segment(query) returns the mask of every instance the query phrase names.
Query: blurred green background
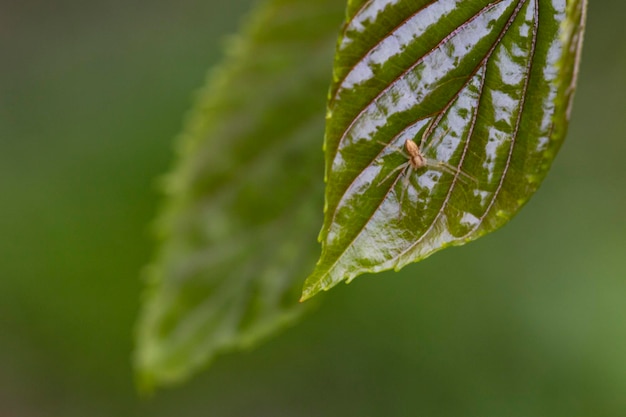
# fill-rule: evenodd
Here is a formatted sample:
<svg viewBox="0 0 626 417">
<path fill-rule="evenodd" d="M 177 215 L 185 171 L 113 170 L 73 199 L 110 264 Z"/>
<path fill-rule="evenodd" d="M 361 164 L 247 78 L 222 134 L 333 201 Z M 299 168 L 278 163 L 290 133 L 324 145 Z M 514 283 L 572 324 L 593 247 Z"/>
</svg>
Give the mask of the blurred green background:
<svg viewBox="0 0 626 417">
<path fill-rule="evenodd" d="M 172 164 L 172 142 L 208 68 L 220 60 L 224 36 L 234 32 L 252 0 L 211 1 L 119 0 L 100 2 L 30 0 L 6 2 L 0 6 L 0 416 L 364 416 L 596 417 L 626 415 L 626 44 L 623 32 L 624 1 L 610 0 L 591 3 L 579 86 L 569 136 L 544 185 L 523 211 L 505 228 L 463 248 L 446 250 L 399 273 L 365 277 L 322 296 L 322 306 L 297 325 L 250 353 L 224 355 L 206 372 L 182 387 L 160 391 L 155 398 L 140 401 L 135 393 L 130 363 L 133 327 L 140 300 L 140 273 L 154 250 L 149 228 L 161 201 L 156 181 Z"/>
</svg>

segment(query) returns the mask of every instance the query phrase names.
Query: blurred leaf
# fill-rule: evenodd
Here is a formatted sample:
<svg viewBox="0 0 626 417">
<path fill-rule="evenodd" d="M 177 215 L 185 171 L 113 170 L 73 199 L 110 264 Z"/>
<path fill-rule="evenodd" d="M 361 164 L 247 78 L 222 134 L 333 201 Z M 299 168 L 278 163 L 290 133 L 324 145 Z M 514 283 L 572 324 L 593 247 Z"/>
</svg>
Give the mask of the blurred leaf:
<svg viewBox="0 0 626 417">
<path fill-rule="evenodd" d="M 328 111 L 325 143 L 327 180 L 325 218 L 321 234 L 322 254 L 314 273 L 306 280 L 303 300 L 362 273 L 402 268 L 448 246 L 462 245 L 502 226 L 523 206 L 541 184 L 565 136 L 579 59 L 586 6 L 586 0 L 559 1 L 555 0 L 400 0 L 368 1 L 350 1 L 348 20 L 339 41 Z M 400 150 L 407 140 L 414 140 L 430 163 L 413 171 L 409 166 L 396 170 L 408 161 Z"/>
<path fill-rule="evenodd" d="M 344 16 L 345 4 L 339 0 L 274 0 L 266 3 L 257 11 L 244 34 L 228 43 L 229 56 L 224 65 L 213 73 L 201 95 L 182 136 L 178 165 L 167 180 L 167 206 L 159 223 L 162 245 L 155 261 L 148 270 L 149 281 L 138 326 L 135 362 L 140 382 L 145 387 L 179 381 L 210 362 L 217 352 L 251 345 L 293 319 L 301 312 L 298 297 L 302 280 L 313 267 L 318 250 L 315 239 L 321 220 L 322 192 L 321 175 L 323 170 L 320 146 L 324 127 L 324 101 L 327 94 L 337 31 Z"/>
</svg>

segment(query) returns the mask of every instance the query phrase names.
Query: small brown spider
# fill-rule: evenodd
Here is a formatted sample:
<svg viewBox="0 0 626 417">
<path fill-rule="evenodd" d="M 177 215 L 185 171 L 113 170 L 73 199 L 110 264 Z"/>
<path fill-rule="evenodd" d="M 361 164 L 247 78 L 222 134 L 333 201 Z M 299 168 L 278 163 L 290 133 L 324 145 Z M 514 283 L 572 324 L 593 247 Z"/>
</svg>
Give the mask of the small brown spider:
<svg viewBox="0 0 626 417">
<path fill-rule="evenodd" d="M 422 168 L 427 167 L 433 169 L 442 171 L 456 176 L 458 173 L 464 177 L 458 177 L 462 180 L 467 179 L 477 183 L 476 179 L 459 169 L 447 163 L 426 158 L 416 143 L 412 139 L 407 139 L 404 146 L 405 150 L 398 149 L 407 159 L 407 161 L 394 169 L 384 178 L 377 184 L 379 185 L 385 182 L 397 172 L 402 171 L 400 175 L 404 175 L 404 187 L 400 201 L 402 201 L 405 192 L 408 187 L 409 181 L 409 176 L 405 175 L 408 168 L 411 171 L 417 171 Z M 443 136 L 448 132 L 446 131 Z"/>
<path fill-rule="evenodd" d="M 414 170 L 416 170 L 425 166 L 429 164 L 421 152 L 418 145 L 412 140 L 408 139 L 405 143 L 405 148 L 408 155 L 408 162 Z"/>
</svg>

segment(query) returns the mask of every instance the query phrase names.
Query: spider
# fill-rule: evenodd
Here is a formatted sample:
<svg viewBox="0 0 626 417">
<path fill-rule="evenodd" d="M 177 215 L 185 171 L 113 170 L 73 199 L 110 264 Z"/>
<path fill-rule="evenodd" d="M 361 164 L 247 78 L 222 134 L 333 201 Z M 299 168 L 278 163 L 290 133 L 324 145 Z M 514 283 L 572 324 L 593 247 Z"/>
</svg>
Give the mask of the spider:
<svg viewBox="0 0 626 417">
<path fill-rule="evenodd" d="M 475 178 L 464 172 L 459 168 L 454 167 L 446 162 L 433 160 L 426 158 L 416 143 L 410 139 L 406 139 L 404 146 L 405 150 L 397 149 L 401 154 L 407 158 L 406 162 L 395 168 L 384 178 L 377 184 L 379 185 L 385 182 L 397 172 L 402 171 L 401 175 L 404 175 L 404 188 L 401 196 L 400 203 L 401 203 L 409 183 L 409 176 L 405 175 L 407 168 L 411 171 L 417 171 L 422 168 L 427 167 L 454 175 L 460 174 L 463 177 L 458 177 L 462 180 L 469 180 L 477 183 L 478 182 Z M 445 136 L 449 129 L 441 136 Z M 380 143 L 386 146 L 388 144 Z"/>
</svg>

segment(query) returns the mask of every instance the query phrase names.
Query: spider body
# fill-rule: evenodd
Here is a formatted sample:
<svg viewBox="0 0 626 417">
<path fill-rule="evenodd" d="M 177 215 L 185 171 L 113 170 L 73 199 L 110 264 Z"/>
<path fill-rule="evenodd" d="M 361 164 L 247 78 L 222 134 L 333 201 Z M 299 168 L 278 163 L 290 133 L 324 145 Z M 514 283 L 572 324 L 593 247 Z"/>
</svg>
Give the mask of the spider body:
<svg viewBox="0 0 626 417">
<path fill-rule="evenodd" d="M 408 155 L 408 161 L 411 167 L 415 170 L 423 167 L 427 165 L 427 161 L 421 152 L 418 145 L 412 140 L 408 139 L 405 143 L 405 148 Z"/>
<path fill-rule="evenodd" d="M 477 180 L 460 169 L 441 161 L 432 160 L 425 157 L 416 142 L 410 139 L 406 139 L 404 146 L 404 150 L 398 149 L 408 160 L 394 169 L 378 183 L 381 184 L 385 182 L 400 170 L 400 176 L 403 176 L 403 188 L 400 200 L 401 202 L 409 185 L 409 176 L 412 171 L 417 171 L 423 168 L 429 168 L 453 175 L 456 181 L 457 178 L 463 182 L 469 180 L 477 183 Z M 380 143 L 386 146 L 386 144 Z M 406 172 L 408 169 L 409 173 Z"/>
</svg>

